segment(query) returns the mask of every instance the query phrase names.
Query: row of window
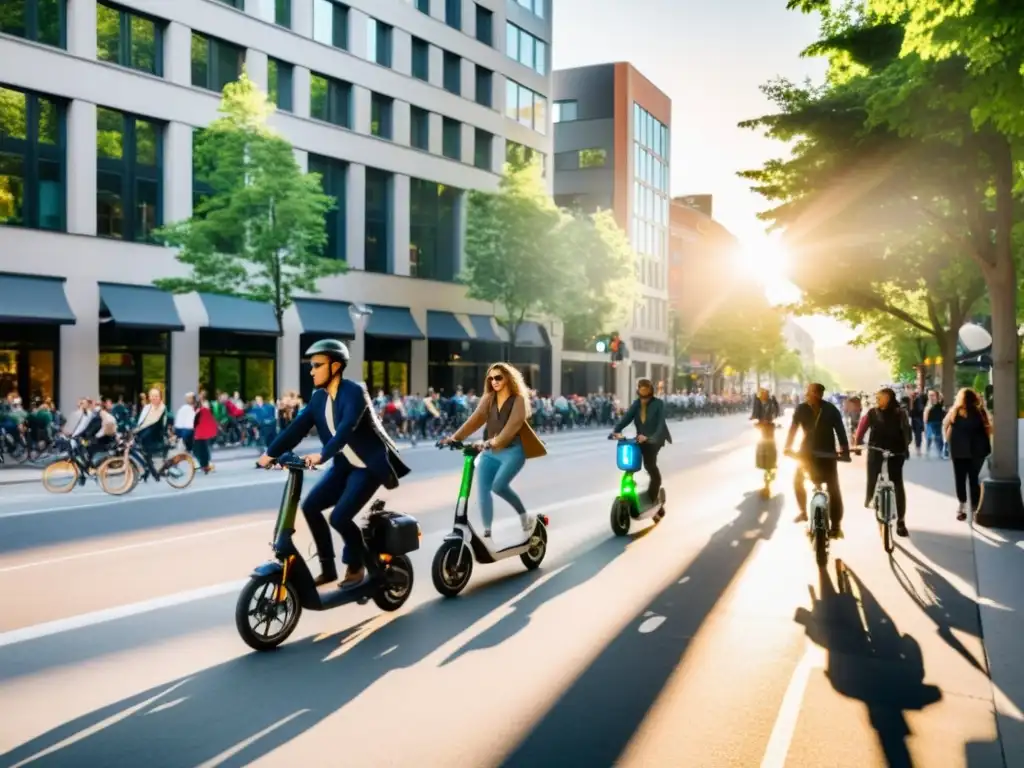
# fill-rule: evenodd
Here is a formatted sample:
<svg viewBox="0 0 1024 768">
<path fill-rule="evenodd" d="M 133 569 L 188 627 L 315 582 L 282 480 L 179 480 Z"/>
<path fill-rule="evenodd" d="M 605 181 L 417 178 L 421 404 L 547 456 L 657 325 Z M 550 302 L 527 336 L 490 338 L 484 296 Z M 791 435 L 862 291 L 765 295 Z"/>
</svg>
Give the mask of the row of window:
<svg viewBox="0 0 1024 768">
<path fill-rule="evenodd" d="M 636 102 L 633 103 L 633 131 L 634 141 L 639 143 L 646 149 L 663 158 L 669 159 L 669 137 L 667 127 L 654 117 Z"/>
<path fill-rule="evenodd" d="M 641 256 L 648 256 L 661 262 L 667 256 L 667 229 L 643 220 L 633 216 L 632 241 L 635 252 Z M 645 284 L 651 284 L 645 280 Z"/>
<path fill-rule="evenodd" d="M 668 302 L 652 297 L 646 297 L 634 307 L 634 327 L 657 331 L 667 331 Z"/>
<path fill-rule="evenodd" d="M 635 178 L 667 195 L 669 191 L 669 177 L 670 169 L 669 164 L 653 154 L 638 142 L 634 142 L 634 172 Z"/>
<path fill-rule="evenodd" d="M 560 100 L 553 103 L 553 123 L 577 121 L 578 117 L 578 104 L 577 100 Z"/>
<path fill-rule="evenodd" d="M 637 217 L 650 221 L 661 226 L 669 226 L 669 212 L 670 202 L 668 197 L 659 192 L 655 192 L 652 188 L 643 185 L 638 181 L 634 181 L 634 195 L 633 200 L 634 212 Z"/>
<path fill-rule="evenodd" d="M 547 46 L 545 42 L 537 38 L 514 24 L 506 22 L 506 55 L 542 75 L 547 73 Z"/>
<path fill-rule="evenodd" d="M 509 0 L 509 4 L 516 4 L 532 13 L 537 17 L 541 19 L 545 19 L 545 4 L 547 0 Z"/>
<path fill-rule="evenodd" d="M 547 124 L 546 107 L 546 99 L 540 95 L 510 79 L 506 79 L 505 115 L 510 119 L 516 120 L 521 124 L 541 134 L 546 133 Z"/>
</svg>

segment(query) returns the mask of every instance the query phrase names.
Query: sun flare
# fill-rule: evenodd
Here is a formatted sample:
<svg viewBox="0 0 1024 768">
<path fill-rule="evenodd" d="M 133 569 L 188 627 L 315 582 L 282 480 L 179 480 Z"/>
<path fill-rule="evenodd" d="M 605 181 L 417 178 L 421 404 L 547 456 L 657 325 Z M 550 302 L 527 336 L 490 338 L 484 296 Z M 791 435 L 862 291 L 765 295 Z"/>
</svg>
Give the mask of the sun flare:
<svg viewBox="0 0 1024 768">
<path fill-rule="evenodd" d="M 781 233 L 776 232 L 758 238 L 743 244 L 736 254 L 736 264 L 738 272 L 757 281 L 763 286 L 766 298 L 772 305 L 785 305 L 797 303 L 801 297 L 801 291 L 789 280 L 788 273 L 790 262 L 788 250 L 783 242 Z"/>
</svg>

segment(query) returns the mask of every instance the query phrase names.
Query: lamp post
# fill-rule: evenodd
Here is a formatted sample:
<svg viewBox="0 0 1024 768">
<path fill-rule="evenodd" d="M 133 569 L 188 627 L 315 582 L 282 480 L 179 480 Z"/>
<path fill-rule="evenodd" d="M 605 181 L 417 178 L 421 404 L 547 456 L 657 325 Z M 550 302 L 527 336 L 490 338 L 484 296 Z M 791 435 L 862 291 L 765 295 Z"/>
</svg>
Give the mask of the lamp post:
<svg viewBox="0 0 1024 768">
<path fill-rule="evenodd" d="M 349 377 L 357 381 L 365 381 L 363 370 L 365 355 L 365 328 L 373 312 L 372 308 L 358 303 L 353 303 L 348 306 L 349 315 L 353 322 L 354 338 L 350 354 L 350 359 L 348 369 Z"/>
</svg>

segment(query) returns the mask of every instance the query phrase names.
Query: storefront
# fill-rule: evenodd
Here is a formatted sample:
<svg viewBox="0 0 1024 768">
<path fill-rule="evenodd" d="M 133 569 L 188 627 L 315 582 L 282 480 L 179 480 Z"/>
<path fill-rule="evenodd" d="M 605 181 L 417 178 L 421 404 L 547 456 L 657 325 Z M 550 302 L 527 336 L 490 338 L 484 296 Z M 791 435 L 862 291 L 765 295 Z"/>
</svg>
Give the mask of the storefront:
<svg viewBox="0 0 1024 768">
<path fill-rule="evenodd" d="M 466 315 L 473 332 L 470 336 L 465 327 L 453 313 L 428 311 L 428 384 L 440 393 L 452 394 L 459 385 L 467 392 L 471 391 L 482 392 L 486 373 L 490 365 L 504 358 L 504 344 L 493 323 L 493 317 L 481 315 Z"/>
<path fill-rule="evenodd" d="M 58 391 L 60 336 L 60 326 L 76 322 L 64 292 L 64 279 L 0 273 L 0 398 L 4 398 L 11 392 L 18 392 L 27 408 L 38 399 L 56 398 Z"/>
<path fill-rule="evenodd" d="M 170 333 L 184 330 L 172 295 L 151 286 L 100 283 L 99 371 L 100 395 L 115 401 L 122 400 L 127 404 L 136 403 L 153 388 L 159 389 L 167 401 L 182 397 L 185 393 L 169 393 L 168 386 L 172 356 Z"/>
<path fill-rule="evenodd" d="M 388 393 L 397 390 L 403 395 L 409 394 L 411 355 L 411 341 L 425 338 L 408 308 L 377 305 L 371 305 L 372 312 L 365 329 L 363 378 L 372 397 L 380 390 Z"/>
<path fill-rule="evenodd" d="M 355 338 L 355 330 L 350 310 L 350 303 L 315 299 L 295 299 L 295 305 L 298 312 L 303 331 L 300 337 L 300 396 L 304 402 L 309 402 L 313 391 L 312 379 L 310 373 L 310 362 L 304 351 L 317 341 L 328 338 L 341 340 L 347 343 Z"/>
<path fill-rule="evenodd" d="M 276 360 L 279 326 L 271 305 L 229 296 L 200 293 L 208 318 L 207 326 L 200 330 L 199 388 L 205 390 L 211 399 L 222 392 L 232 396 L 237 391 L 245 402 L 250 402 L 258 395 L 268 399 L 276 399 Z"/>
<path fill-rule="evenodd" d="M 551 346 L 544 328 L 539 323 L 532 321 L 523 321 L 517 329 L 515 345 L 509 349 L 508 359 L 522 372 L 527 386 L 543 395 L 549 395 L 552 391 Z M 508 338 L 508 334 L 502 329 L 502 333 Z"/>
<path fill-rule="evenodd" d="M 616 369 L 612 368 L 610 359 L 602 362 L 590 361 L 577 361 L 563 360 L 561 375 L 561 393 L 567 396 L 572 394 L 579 395 L 595 394 L 600 392 L 615 393 L 615 377 Z"/>
</svg>

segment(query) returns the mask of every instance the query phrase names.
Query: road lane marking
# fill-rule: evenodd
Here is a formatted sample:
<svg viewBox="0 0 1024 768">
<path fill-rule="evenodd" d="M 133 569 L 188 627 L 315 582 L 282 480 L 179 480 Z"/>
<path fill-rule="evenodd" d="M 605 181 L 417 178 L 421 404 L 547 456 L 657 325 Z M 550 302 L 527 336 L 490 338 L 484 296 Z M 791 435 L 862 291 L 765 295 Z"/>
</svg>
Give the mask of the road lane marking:
<svg viewBox="0 0 1024 768">
<path fill-rule="evenodd" d="M 784 768 L 797 725 L 806 690 L 812 671 L 825 666 L 824 649 L 806 640 L 806 649 L 794 672 L 783 698 L 761 764 L 761 768 Z"/>
<path fill-rule="evenodd" d="M 242 579 L 164 596 L 144 601 L 92 612 L 0 633 L 0 648 L 45 637 L 158 610 L 239 591 L 249 580 Z"/>
<path fill-rule="evenodd" d="M 215 768 L 241 752 L 260 739 L 281 727 L 296 718 L 311 711 L 307 707 L 294 712 L 247 738 L 207 761 L 201 764 L 196 768 Z"/>
</svg>

